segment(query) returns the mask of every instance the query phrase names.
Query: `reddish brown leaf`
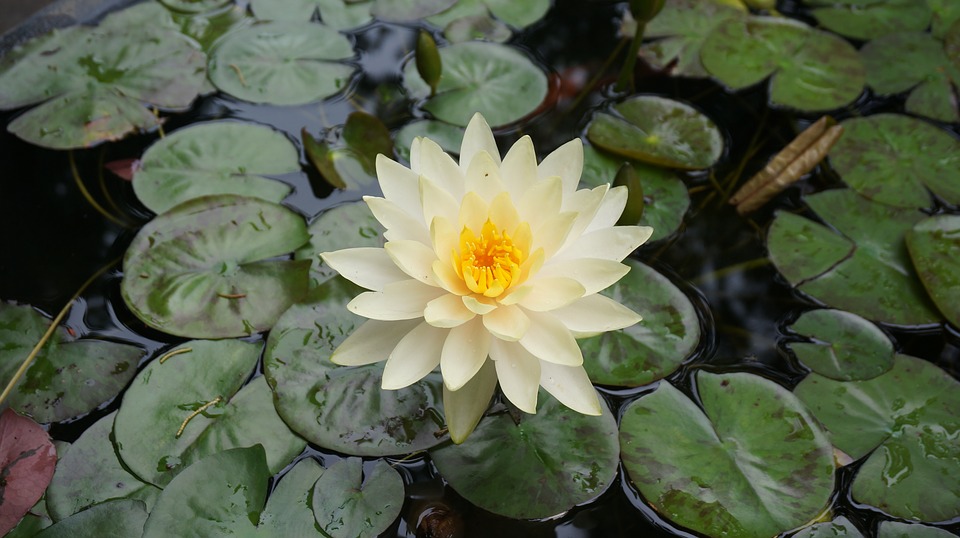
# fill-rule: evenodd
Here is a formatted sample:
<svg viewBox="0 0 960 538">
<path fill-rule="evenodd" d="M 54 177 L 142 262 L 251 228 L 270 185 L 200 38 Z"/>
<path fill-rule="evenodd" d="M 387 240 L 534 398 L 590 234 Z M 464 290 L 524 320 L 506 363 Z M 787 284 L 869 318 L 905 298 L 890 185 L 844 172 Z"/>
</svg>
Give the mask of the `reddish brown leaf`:
<svg viewBox="0 0 960 538">
<path fill-rule="evenodd" d="M 55 449 L 47 433 L 31 419 L 21 416 L 9 408 L 0 415 L 0 535 L 4 535 L 15 526 L 20 520 L 39 500 L 52 478 L 57 460 Z"/>
<path fill-rule="evenodd" d="M 106 169 L 107 169 L 115 175 L 127 181 L 132 181 L 133 175 L 140 167 L 140 163 L 139 159 L 131 158 L 126 159 L 122 159 L 109 162 L 104 165 Z"/>
</svg>

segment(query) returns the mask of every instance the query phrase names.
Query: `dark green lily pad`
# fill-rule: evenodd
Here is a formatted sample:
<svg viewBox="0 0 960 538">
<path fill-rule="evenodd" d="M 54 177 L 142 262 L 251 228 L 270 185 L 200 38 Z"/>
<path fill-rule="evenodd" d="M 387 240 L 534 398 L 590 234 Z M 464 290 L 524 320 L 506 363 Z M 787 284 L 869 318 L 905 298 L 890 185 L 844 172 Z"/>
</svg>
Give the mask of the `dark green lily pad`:
<svg viewBox="0 0 960 538">
<path fill-rule="evenodd" d="M 212 338 L 243 336 L 269 329 L 283 311 L 305 294 L 308 283 L 309 260 L 269 260 L 284 255 L 305 243 L 309 238 L 303 218 L 282 206 L 258 199 L 229 195 L 215 195 L 190 200 L 157 217 L 142 228 L 129 247 L 124 258 L 125 277 L 121 285 L 122 296 L 133 313 L 150 326 L 167 333 L 189 337 Z"/>
<path fill-rule="evenodd" d="M 672 0 L 665 3 L 663 9 L 646 26 L 643 38 L 661 38 L 641 46 L 639 55 L 656 69 L 669 69 L 672 75 L 691 77 L 708 77 L 709 74 L 702 65 L 700 58 L 701 49 L 706 38 L 717 25 L 727 19 L 745 16 L 744 12 L 730 5 L 710 0 Z M 631 36 L 635 34 L 635 22 L 622 28 L 622 34 Z"/>
<path fill-rule="evenodd" d="M 385 229 L 374 217 L 365 202 L 355 202 L 334 207 L 322 213 L 309 227 L 311 241 L 296 251 L 296 259 L 311 259 L 311 272 L 312 286 L 317 286 L 335 277 L 338 273 L 323 262 L 319 255 L 323 252 L 329 252 L 347 248 L 370 247 L 382 247 L 386 240 L 381 236 Z"/>
<path fill-rule="evenodd" d="M 487 416 L 461 445 L 447 444 L 430 451 L 431 458 L 439 471 L 452 488 L 474 505 L 496 514 L 519 519 L 544 518 L 560 514 L 601 494 L 614 480 L 619 452 L 616 421 L 601 398 L 602 416 L 583 415 L 571 410 L 553 398 L 548 398 L 541 389 L 537 413 L 533 415 L 524 414 L 519 424 L 507 413 Z"/>
<path fill-rule="evenodd" d="M 265 448 L 270 473 L 277 473 L 304 448 L 305 442 L 292 433 L 277 415 L 265 379 L 257 378 L 241 389 L 257 362 L 262 346 L 234 340 L 219 341 L 192 341 L 177 347 L 173 351 L 188 349 L 192 351 L 171 355 L 162 363 L 157 359 L 143 370 L 127 391 L 115 421 L 114 432 L 119 455 L 126 466 L 141 479 L 162 487 L 190 464 L 208 455 L 230 448 L 260 444 Z"/>
<path fill-rule="evenodd" d="M 581 181 L 582 186 L 595 187 L 605 183 L 612 183 L 621 164 L 627 162 L 633 166 L 640 180 L 643 189 L 644 209 L 642 216 L 636 225 L 653 227 L 653 234 L 648 241 L 655 241 L 668 237 L 679 229 L 690 203 L 689 195 L 685 184 L 672 171 L 633 160 L 613 157 L 598 151 L 589 145 L 584 145 L 584 165 Z"/>
<path fill-rule="evenodd" d="M 278 538 L 295 537 L 322 536 L 317 527 L 310 499 L 313 493 L 314 485 L 323 472 L 323 468 L 313 459 L 307 458 L 300 461 L 285 474 L 273 490 L 261 515 L 258 526 L 261 535 L 274 536 Z"/>
<path fill-rule="evenodd" d="M 357 367 L 340 367 L 329 361 L 334 349 L 365 320 L 349 312 L 344 305 L 362 290 L 341 278 L 329 280 L 311 294 L 312 303 L 292 306 L 270 333 L 264 360 L 264 373 L 275 393 L 275 403 L 280 416 L 296 431 L 308 440 L 322 447 L 351 455 L 374 456 L 404 454 L 429 448 L 442 440 L 435 435 L 443 427 L 442 382 L 438 374 L 432 374 L 402 390 L 381 390 L 382 364 Z"/>
<path fill-rule="evenodd" d="M 491 126 L 496 127 L 514 122 L 533 112 L 547 96 L 547 78 L 542 69 L 516 48 L 493 43 L 468 42 L 455 44 L 439 49 L 443 70 L 435 96 L 429 98 L 430 88 L 417 73 L 415 62 L 408 62 L 404 69 L 404 84 L 413 99 L 427 99 L 421 107 L 439 120 L 465 127 L 475 112 L 480 112 Z"/>
<path fill-rule="evenodd" d="M 938 215 L 926 219 L 918 223 L 906 235 L 907 246 L 916 269 L 928 293 L 941 312 L 955 327 L 960 327 L 960 215 Z"/>
<path fill-rule="evenodd" d="M 263 23 L 235 31 L 223 37 L 212 52 L 208 67 L 210 79 L 217 88 L 237 98 L 256 103 L 283 105 L 294 105 L 318 101 L 344 90 L 355 68 L 338 61 L 354 57 L 351 41 L 333 28 L 309 22 L 284 21 Z"/>
<path fill-rule="evenodd" d="M 158 0 L 171 10 L 186 13 L 204 13 L 212 11 L 231 3 L 232 0 Z"/>
<path fill-rule="evenodd" d="M 11 408 L 30 415 L 37 422 L 59 422 L 88 412 L 118 394 L 135 375 L 138 362 L 144 351 L 136 346 L 89 339 L 78 340 L 70 335 L 66 328 L 60 326 L 40 351 L 29 368 L 10 394 L 7 402 Z M 50 321 L 28 306 L 19 306 L 0 302 L 0 375 L 5 386 L 50 325 Z"/>
<path fill-rule="evenodd" d="M 124 498 L 142 501 L 147 512 L 151 509 L 161 490 L 153 485 L 142 482 L 124 468 L 120 461 L 111 438 L 116 411 L 102 418 L 82 433 L 65 455 L 61 455 L 52 481 L 46 492 L 46 504 L 52 518 L 59 521 L 90 506 L 114 499 Z"/>
<path fill-rule="evenodd" d="M 76 538 L 81 536 L 100 537 L 122 537 L 141 536 L 147 516 L 147 511 L 142 501 L 130 499 L 119 499 L 102 502 L 56 523 L 37 534 L 35 538 Z"/>
<path fill-rule="evenodd" d="M 933 17 L 931 30 L 933 35 L 941 40 L 950 32 L 951 28 L 957 29 L 955 24 L 960 18 L 960 4 L 951 0 L 926 0 L 933 13 Z"/>
<path fill-rule="evenodd" d="M 236 448 L 211 455 L 184 470 L 164 490 L 150 514 L 143 530 L 143 538 L 167 538 L 173 536 L 258 536 L 256 527 L 267 496 L 269 480 L 272 474 L 267 465 L 262 446 L 255 445 L 247 448 Z"/>
<path fill-rule="evenodd" d="M 954 538 L 956 535 L 946 530 L 922 525 L 905 523 L 893 521 L 884 521 L 879 524 L 877 538 Z"/>
<path fill-rule="evenodd" d="M 784 277 L 797 289 L 834 308 L 848 311 L 871 320 L 898 325 L 916 325 L 936 323 L 941 319 L 913 269 L 904 241 L 904 236 L 924 215 L 918 211 L 902 209 L 871 202 L 848 189 L 826 191 L 805 197 L 808 207 L 837 231 L 790 213 L 780 212 L 771 224 L 767 237 L 767 246 L 771 260 Z"/>
<path fill-rule="evenodd" d="M 312 505 L 317 523 L 330 538 L 374 537 L 384 532 L 400 514 L 404 501 L 404 483 L 398 472 L 383 460 L 377 461 L 369 473 L 362 473 L 363 461 L 359 458 L 349 458 L 339 461 L 323 471 L 313 490 Z"/>
<path fill-rule="evenodd" d="M 262 176 L 284 174 L 300 170 L 299 154 L 295 146 L 282 134 L 266 127 L 235 122 L 213 122 L 196 124 L 174 132 L 153 144 L 142 156 L 140 168 L 134 173 L 133 184 L 137 196 L 143 204 L 156 213 L 162 213 L 187 200 L 213 194 L 235 194 L 260 198 L 279 203 L 291 190 L 291 186 Z"/>
<path fill-rule="evenodd" d="M 629 158 L 658 165 L 682 169 L 699 169 L 711 167 L 719 158 L 723 151 L 723 138 L 712 120 L 689 105 L 670 99 L 650 95 L 633 97 L 612 107 L 611 111 L 596 114 L 588 126 L 587 136 L 592 144 L 607 151 Z"/>
<path fill-rule="evenodd" d="M 443 122 L 432 120 L 418 120 L 405 125 L 395 134 L 395 147 L 396 153 L 402 160 L 409 161 L 411 145 L 415 137 L 425 137 L 437 143 L 443 150 L 449 154 L 455 155 L 459 153 L 464 130 L 462 127 Z"/>
<path fill-rule="evenodd" d="M 807 312 L 800 316 L 790 328 L 799 335 L 809 337 L 812 342 L 793 342 L 787 345 L 804 364 L 814 372 L 829 378 L 844 381 L 870 379 L 887 371 L 892 367 L 894 352 L 893 346 L 887 335 L 873 324 L 857 315 L 842 311 L 821 309 Z"/>
<path fill-rule="evenodd" d="M 897 32 L 925 30 L 930 24 L 932 11 L 925 0 L 826 0 L 803 0 L 814 8 L 811 13 L 824 28 L 844 36 L 861 40 L 869 40 Z"/>
<path fill-rule="evenodd" d="M 817 516 L 829 502 L 834 484 L 834 466 L 832 449 L 826 436 L 801 402 L 783 387 L 756 375 L 740 373 L 718 375 L 701 372 L 695 378 L 703 410 L 682 393 L 663 381 L 655 391 L 628 405 L 621 419 L 620 434 L 622 458 L 630 480 L 643 496 L 661 515 L 691 530 L 711 536 L 772 536 L 805 524 Z"/>
<path fill-rule="evenodd" d="M 338 30 L 350 29 L 365 25 L 372 20 L 371 9 L 373 4 L 369 1 L 345 0 L 251 0 L 251 8 L 258 19 L 281 21 L 291 20 L 296 21 L 309 21 L 319 12 L 323 24 Z"/>
<path fill-rule="evenodd" d="M 643 316 L 643 321 L 622 330 L 608 332 L 578 341 L 585 358 L 584 367 L 593 383 L 621 386 L 642 386 L 662 378 L 676 370 L 697 348 L 701 334 L 697 313 L 689 299 L 665 277 L 646 265 L 627 258 L 624 263 L 630 266 L 630 272 L 618 282 L 600 293 L 611 298 Z"/>
<path fill-rule="evenodd" d="M 816 30 L 796 20 L 776 17 L 727 18 L 717 26 L 705 41 L 701 54 L 701 61 L 708 72 L 724 84 L 736 90 L 750 86 L 772 76 L 770 83 L 770 100 L 773 104 L 786 106 L 805 111 L 819 111 L 836 109 L 852 102 L 861 94 L 865 80 L 865 72 L 861 59 L 851 44 L 835 35 Z"/>
<path fill-rule="evenodd" d="M 792 536 L 792 538 L 837 538 L 841 537 L 858 538 L 863 538 L 862 533 L 846 517 L 840 516 L 832 521 L 817 523 L 804 528 Z"/>
<path fill-rule="evenodd" d="M 941 129 L 921 120 L 897 114 L 880 114 L 864 118 L 854 118 L 843 122 L 844 134 L 830 152 L 832 166 L 848 185 L 862 195 L 875 201 L 898 207 L 919 208 L 931 206 L 931 199 L 924 186 L 951 204 L 960 204 L 960 141 Z"/>
<path fill-rule="evenodd" d="M 851 490 L 856 501 L 874 506 L 895 517 L 925 521 L 942 521 L 960 516 L 960 485 L 943 477 L 960 476 L 960 419 L 955 411 L 960 408 L 960 382 L 929 362 L 905 355 L 896 355 L 892 370 L 870 380 L 841 382 L 811 374 L 794 389 L 797 395 L 829 431 L 834 445 L 855 460 L 870 454 L 856 475 Z"/>
</svg>

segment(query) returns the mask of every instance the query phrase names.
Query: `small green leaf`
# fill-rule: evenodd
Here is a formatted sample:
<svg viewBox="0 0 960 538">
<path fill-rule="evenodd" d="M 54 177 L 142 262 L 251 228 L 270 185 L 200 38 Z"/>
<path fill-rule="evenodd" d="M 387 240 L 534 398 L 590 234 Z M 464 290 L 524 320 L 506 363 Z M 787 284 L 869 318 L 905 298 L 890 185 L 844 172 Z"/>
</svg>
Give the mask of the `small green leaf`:
<svg viewBox="0 0 960 538">
<path fill-rule="evenodd" d="M 334 165 L 332 152 L 326 143 L 318 140 L 311 135 L 305 126 L 301 130 L 301 137 L 305 153 L 308 159 L 324 179 L 333 187 L 339 189 L 347 189 L 348 187 L 342 178 Z"/>
<path fill-rule="evenodd" d="M 311 21 L 318 12 L 324 24 L 338 30 L 345 30 L 354 28 L 367 24 L 372 20 L 371 9 L 373 2 L 369 1 L 339 0 L 251 0 L 251 8 L 258 19 L 276 21 Z"/>
<path fill-rule="evenodd" d="M 371 11 L 372 15 L 381 20 L 393 22 L 415 21 L 441 12 L 449 8 L 457 2 L 457 0 L 375 0 Z"/>
<path fill-rule="evenodd" d="M 662 38 L 650 43 L 644 44 L 640 50 L 640 56 L 657 69 L 670 69 L 671 74 L 679 76 L 696 77 L 709 77 L 700 60 L 700 52 L 706 38 L 715 27 L 728 18 L 744 17 L 744 13 L 732 6 L 711 0 L 675 0 L 666 3 L 662 11 L 645 27 L 645 38 Z M 631 28 L 623 28 L 623 34 L 632 35 L 636 32 Z M 675 66 L 669 66 L 676 60 Z"/>
<path fill-rule="evenodd" d="M 230 3 L 230 0 L 160 0 L 161 3 L 171 10 L 187 13 L 206 13 L 222 7 Z"/>
<path fill-rule="evenodd" d="M 313 494 L 314 486 L 324 469 L 313 459 L 307 458 L 298 462 L 293 468 L 286 472 L 271 493 L 266 505 L 260 516 L 259 530 L 262 535 L 280 538 L 307 537 L 313 535 L 320 536 L 314 515 L 310 498 Z"/>
<path fill-rule="evenodd" d="M 323 471 L 313 489 L 312 506 L 318 526 L 332 538 L 374 538 L 384 532 L 400 514 L 404 499 L 404 483 L 398 472 L 385 461 L 377 461 L 370 472 L 362 475 L 363 461 L 359 458 L 348 458 L 339 461 Z"/>
<path fill-rule="evenodd" d="M 922 525 L 898 522 L 894 521 L 883 521 L 879 523 L 877 538 L 954 538 L 956 535 L 944 529 Z"/>
<path fill-rule="evenodd" d="M 956 327 L 960 327 L 960 215 L 936 215 L 920 221 L 906 234 L 906 242 L 915 268 L 928 293 L 941 312 Z"/>
<path fill-rule="evenodd" d="M 870 40 L 898 32 L 909 31 L 921 31 L 927 28 L 931 20 L 932 12 L 926 0 L 844 0 L 840 2 L 833 0 L 805 0 L 805 3 L 816 6 L 811 13 L 823 27 L 844 36 L 860 40 Z"/>
<path fill-rule="evenodd" d="M 80 536 L 116 537 L 141 536 L 147 516 L 147 512 L 143 502 L 131 499 L 109 500 L 86 509 L 58 522 L 38 533 L 35 538 L 76 538 Z"/>
<path fill-rule="evenodd" d="M 415 60 L 418 74 L 431 88 L 430 96 L 434 98 L 442 72 L 442 65 L 440 55 L 435 41 L 429 33 L 421 29 L 418 35 Z"/>
<path fill-rule="evenodd" d="M 813 342 L 795 342 L 787 345 L 805 365 L 815 372 L 826 377 L 839 380 L 860 380 L 873 378 L 887 371 L 893 366 L 894 346 L 884 332 L 868 321 L 854 314 L 837 310 L 814 310 L 802 314 L 790 328 L 797 334 L 811 338 Z"/>
</svg>

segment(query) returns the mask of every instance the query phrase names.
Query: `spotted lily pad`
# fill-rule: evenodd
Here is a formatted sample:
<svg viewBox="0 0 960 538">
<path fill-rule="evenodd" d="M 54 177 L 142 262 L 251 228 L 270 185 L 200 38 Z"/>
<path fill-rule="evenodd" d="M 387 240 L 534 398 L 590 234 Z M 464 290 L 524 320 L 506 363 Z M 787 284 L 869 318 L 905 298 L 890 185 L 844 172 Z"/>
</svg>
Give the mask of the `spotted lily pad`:
<svg viewBox="0 0 960 538">
<path fill-rule="evenodd" d="M 607 406 L 602 404 L 603 412 L 601 416 L 582 415 L 541 394 L 541 403 L 536 414 L 524 416 L 516 423 L 508 412 L 485 417 L 470 436 L 461 445 L 447 444 L 430 451 L 434 464 L 451 487 L 473 504 L 496 514 L 519 519 L 545 518 L 562 513 L 601 494 L 615 478 L 619 451 L 616 422 Z"/>
<path fill-rule="evenodd" d="M 795 392 L 829 431 L 834 445 L 854 459 L 869 455 L 855 477 L 851 489 L 854 500 L 876 507 L 895 517 L 925 521 L 943 521 L 960 516 L 960 484 L 944 477 L 960 476 L 960 419 L 955 411 L 960 408 L 960 382 L 929 362 L 904 355 L 896 355 L 892 370 L 870 380 L 842 382 L 811 374 L 796 387 Z"/>
<path fill-rule="evenodd" d="M 924 215 L 918 211 L 896 208 L 864 199 L 849 189 L 827 191 L 805 197 L 808 206 L 836 231 L 792 213 L 780 212 L 771 224 L 767 237 L 767 246 L 771 260 L 780 272 L 795 288 L 832 307 L 848 311 L 872 320 L 899 325 L 915 325 L 937 323 L 940 316 L 928 297 L 913 268 L 904 241 L 904 236 Z"/>
<path fill-rule="evenodd" d="M 310 21 L 319 13 L 322 23 L 337 30 L 344 30 L 358 27 L 369 23 L 372 19 L 371 10 L 372 2 L 360 0 L 251 0 L 251 8 L 258 19 L 278 21 Z"/>
<path fill-rule="evenodd" d="M 851 521 L 845 517 L 841 516 L 831 521 L 816 523 L 804 528 L 792 536 L 792 538 L 838 538 L 842 537 L 857 538 L 863 538 L 863 535 Z"/>
<path fill-rule="evenodd" d="M 38 533 L 35 538 L 75 538 L 79 536 L 95 536 L 99 537 L 118 536 L 141 536 L 148 513 L 142 501 L 131 499 L 116 499 L 100 503 L 60 521 Z"/>
<path fill-rule="evenodd" d="M 704 68 L 700 59 L 701 48 L 708 35 L 718 24 L 729 18 L 744 17 L 744 12 L 731 5 L 714 0 L 670 0 L 665 3 L 663 9 L 645 27 L 644 38 L 659 38 L 640 47 L 640 56 L 657 69 L 668 69 L 672 75 L 692 77 L 708 77 L 709 73 Z M 631 37 L 635 32 L 635 22 L 629 27 L 625 27 L 621 32 Z"/>
<path fill-rule="evenodd" d="M 262 513 L 258 527 L 261 535 L 282 537 L 305 537 L 313 535 L 320 536 L 312 508 L 311 498 L 315 484 L 323 472 L 323 468 L 313 459 L 307 458 L 300 461 L 284 475 L 272 492 Z"/>
<path fill-rule="evenodd" d="M 241 29 L 224 36 L 212 52 L 208 66 L 210 79 L 217 88 L 233 96 L 250 102 L 283 105 L 297 105 L 321 100 L 344 89 L 355 69 L 339 61 L 353 57 L 354 53 L 349 40 L 333 28 L 309 22 L 284 21 L 264 23 Z"/>
<path fill-rule="evenodd" d="M 674 100 L 656 96 L 635 96 L 612 107 L 610 111 L 597 114 L 590 122 L 587 133 L 590 142 L 600 148 L 624 157 L 658 165 L 682 169 L 700 169 L 712 166 L 719 158 L 723 151 L 723 138 L 712 120 L 691 106 Z"/>
<path fill-rule="evenodd" d="M 159 216 L 143 227 L 134 239 L 124 257 L 125 277 L 121 285 L 122 296 L 134 314 L 150 326 L 167 333 L 190 337 L 215 338 L 250 335 L 270 328 L 282 312 L 305 294 L 308 283 L 309 260 L 270 260 L 289 252 L 305 243 L 309 238 L 303 218 L 284 207 L 263 200 L 232 195 L 217 195 L 192 199 Z"/>
<path fill-rule="evenodd" d="M 383 460 L 377 461 L 369 473 L 363 473 L 363 461 L 359 458 L 348 458 L 339 461 L 325 470 L 316 482 L 312 497 L 312 505 L 318 526 L 332 538 L 374 537 L 384 532 L 400 514 L 404 499 L 404 483 L 398 472 Z"/>
<path fill-rule="evenodd" d="M 404 84 L 411 96 L 416 99 L 427 99 L 421 107 L 437 119 L 460 126 L 466 126 L 473 114 L 479 111 L 493 127 L 512 123 L 533 112 L 547 96 L 547 78 L 541 67 L 534 64 L 524 53 L 513 47 L 493 43 L 467 42 L 454 44 L 439 49 L 443 70 L 435 96 L 429 98 L 430 88 L 417 73 L 415 62 L 408 62 L 404 69 Z"/>
<path fill-rule="evenodd" d="M 799 335 L 809 337 L 811 342 L 795 342 L 788 344 L 799 360 L 816 373 L 832 379 L 843 380 L 870 379 L 887 371 L 892 367 L 894 352 L 893 345 L 885 333 L 868 321 L 854 314 L 837 310 L 820 309 L 806 312 L 797 319 L 790 328 Z"/>
<path fill-rule="evenodd" d="M 142 203 L 156 213 L 162 213 L 187 200 L 213 194 L 235 194 L 260 198 L 279 203 L 291 190 L 291 186 L 262 176 L 283 174 L 299 170 L 299 154 L 293 144 L 283 135 L 266 127 L 236 122 L 214 122 L 197 124 L 174 132 L 152 145 L 143 155 L 140 167 L 134 174 L 133 182 L 134 190 Z"/>
<path fill-rule="evenodd" d="M 938 215 L 926 219 L 918 223 L 906 235 L 907 245 L 915 267 L 929 295 L 942 313 L 955 327 L 960 327 L 960 215 Z"/>
<path fill-rule="evenodd" d="M 346 248 L 367 247 L 382 247 L 385 241 L 382 235 L 384 228 L 374 217 L 366 203 L 356 202 L 335 207 L 322 213 L 309 227 L 310 242 L 296 252 L 297 259 L 311 259 L 311 275 L 313 286 L 321 284 L 335 277 L 338 273 L 326 265 L 320 257 L 320 253 L 329 252 Z"/>
<path fill-rule="evenodd" d="M 88 412 L 118 394 L 135 375 L 137 364 L 144 352 L 138 347 L 124 344 L 88 339 L 75 339 L 66 328 L 60 327 L 55 331 L 9 396 L 9 406 L 30 415 L 39 422 L 59 422 Z M 0 302 L 0 371 L 0 377 L 4 384 L 11 379 L 24 360 L 49 327 L 50 321 L 28 306 L 19 306 Z"/>
<path fill-rule="evenodd" d="M 923 31 L 930 25 L 932 13 L 926 0 L 803 0 L 807 4 L 813 6 L 812 14 L 824 28 L 847 37 L 862 40 L 867 40 L 902 31 Z"/>
<path fill-rule="evenodd" d="M 828 439 L 801 402 L 784 388 L 759 376 L 741 373 L 719 375 L 700 372 L 695 379 L 702 408 L 669 384 L 661 382 L 656 390 L 629 404 L 623 413 L 620 426 L 621 456 L 631 482 L 658 513 L 679 525 L 708 536 L 772 536 L 805 524 L 819 514 L 829 502 L 834 484 L 833 453 Z"/>
</svg>

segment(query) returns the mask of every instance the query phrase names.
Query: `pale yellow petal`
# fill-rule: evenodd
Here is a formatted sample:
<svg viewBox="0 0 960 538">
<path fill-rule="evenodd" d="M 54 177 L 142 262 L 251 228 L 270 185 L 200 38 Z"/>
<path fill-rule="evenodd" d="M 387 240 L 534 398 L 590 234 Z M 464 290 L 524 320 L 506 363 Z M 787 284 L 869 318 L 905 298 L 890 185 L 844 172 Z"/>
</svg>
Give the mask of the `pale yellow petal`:
<svg viewBox="0 0 960 538">
<path fill-rule="evenodd" d="M 422 210 L 420 205 L 419 188 L 419 175 L 408 168 L 388 158 L 382 154 L 378 154 L 376 160 L 376 171 L 378 180 L 385 198 L 395 204 L 411 217 L 421 218 Z"/>
<path fill-rule="evenodd" d="M 445 419 L 448 431 L 452 441 L 457 444 L 463 443 L 474 430 L 488 408 L 497 384 L 497 375 L 493 361 L 487 360 L 474 377 L 457 391 L 451 391 L 444 385 L 443 390 L 443 400 Z"/>
<path fill-rule="evenodd" d="M 438 259 L 432 248 L 418 241 L 403 240 L 401 241 L 390 241 L 384 245 L 384 249 L 394 264 L 403 272 L 413 278 L 431 286 L 438 286 L 433 277 L 432 263 Z"/>
<path fill-rule="evenodd" d="M 433 276 L 438 285 L 448 292 L 460 296 L 465 296 L 472 293 L 459 276 L 457 275 L 450 262 L 438 260 L 432 264 Z"/>
<path fill-rule="evenodd" d="M 404 336 L 420 323 L 418 320 L 393 321 L 389 322 L 373 320 L 368 320 L 355 329 L 336 349 L 329 359 L 334 363 L 345 366 L 358 366 L 378 362 L 386 359 Z"/>
<path fill-rule="evenodd" d="M 420 174 L 420 161 L 422 137 L 417 136 L 412 140 L 410 148 L 410 169 L 419 176 Z"/>
<path fill-rule="evenodd" d="M 465 295 L 461 297 L 463 305 L 470 310 L 478 315 L 484 315 L 491 312 L 497 308 L 497 304 L 488 298 L 484 298 L 481 300 L 472 295 Z"/>
<path fill-rule="evenodd" d="M 405 275 L 392 261 L 384 249 L 375 247 L 361 247 L 321 253 L 320 255 L 325 264 L 337 271 L 346 279 L 364 288 L 377 291 L 381 291 L 386 284 L 408 279 Z"/>
<path fill-rule="evenodd" d="M 369 196 L 365 196 L 364 199 L 374 216 L 386 229 L 384 236 L 388 241 L 397 240 L 413 240 L 430 244 L 429 233 L 422 219 L 422 215 L 412 216 L 407 213 L 397 205 L 383 198 Z"/>
<path fill-rule="evenodd" d="M 501 178 L 507 191 L 518 201 L 529 187 L 538 180 L 536 155 L 531 138 L 525 134 L 510 149 L 504 158 L 501 167 Z"/>
<path fill-rule="evenodd" d="M 548 155 L 540 164 L 538 168 L 538 174 L 540 178 L 559 176 L 563 183 L 563 189 L 565 193 L 570 193 L 576 190 L 581 176 L 584 160 L 583 143 L 578 137 L 561 146 Z"/>
<path fill-rule="evenodd" d="M 584 287 L 584 296 L 592 295 L 610 286 L 618 281 L 629 272 L 630 267 L 617 261 L 592 258 L 582 258 L 572 260 L 556 261 L 552 259 L 546 262 L 537 274 L 537 278 L 550 277 L 565 277 L 574 279 Z"/>
<path fill-rule="evenodd" d="M 560 178 L 556 176 L 539 180 L 528 188 L 520 199 L 517 208 L 521 220 L 528 222 L 533 230 L 538 230 L 544 223 L 559 215 L 563 198 L 562 193 L 562 184 Z"/>
<path fill-rule="evenodd" d="M 540 385 L 559 401 L 571 409 L 586 415 L 598 416 L 603 414 L 603 408 L 596 391 L 582 366 L 567 366 L 541 361 Z"/>
<path fill-rule="evenodd" d="M 580 299 L 563 308 L 552 311 L 553 315 L 577 337 L 583 337 L 595 335 L 600 333 L 629 327 L 642 320 L 641 316 L 614 300 L 599 294 L 594 294 Z"/>
<path fill-rule="evenodd" d="M 489 204 L 496 196 L 506 189 L 501 180 L 498 162 L 499 158 L 495 161 L 492 156 L 485 151 L 481 151 L 475 155 L 465 173 L 466 188 L 467 192 L 475 192 L 485 201 Z"/>
<path fill-rule="evenodd" d="M 549 219 L 541 226 L 533 232 L 533 249 L 543 249 L 545 258 L 550 258 L 566 243 L 578 214 L 575 212 L 563 212 Z"/>
<path fill-rule="evenodd" d="M 465 306 L 460 296 L 451 294 L 445 294 L 428 303 L 424 311 L 424 318 L 426 322 L 436 327 L 447 328 L 452 328 L 460 325 L 472 319 L 477 314 Z"/>
<path fill-rule="evenodd" d="M 480 318 L 476 317 L 472 320 L 457 327 L 450 329 L 443 346 L 440 363 L 444 384 L 449 390 L 456 391 L 462 387 L 476 374 L 487 358 L 491 341 L 491 336 L 486 330 Z"/>
<path fill-rule="evenodd" d="M 522 346 L 539 359 L 567 366 L 580 366 L 583 362 L 582 353 L 576 341 L 571 333 L 556 317 L 549 313 L 526 312 L 526 314 L 530 319 L 530 326 L 519 342 Z"/>
<path fill-rule="evenodd" d="M 573 241 L 556 254 L 554 258 L 557 262 L 582 258 L 595 258 L 618 261 L 622 260 L 647 240 L 652 235 L 653 229 L 647 226 L 616 226 L 612 228 L 601 229 L 586 234 Z"/>
<path fill-rule="evenodd" d="M 436 143 L 425 137 L 421 142 L 420 165 L 420 174 L 433 182 L 450 194 L 457 200 L 461 199 L 465 191 L 464 177 L 457 162 Z"/>
<path fill-rule="evenodd" d="M 539 389 L 540 369 L 540 360 L 535 357 L 518 344 L 494 339 L 491 345 L 490 356 L 496 365 L 497 373 L 501 389 L 506 397 L 518 408 L 527 413 L 535 414 Z"/>
<path fill-rule="evenodd" d="M 492 222 L 496 224 L 499 229 L 505 230 L 509 233 L 516 233 L 516 229 L 521 225 L 521 221 L 518 210 L 515 206 L 509 193 L 507 192 L 502 192 L 493 198 L 489 208 L 489 216 Z M 514 237 L 515 242 L 518 240 Z M 529 231 L 529 224 L 527 228 Z"/>
<path fill-rule="evenodd" d="M 465 175 L 472 164 L 476 155 L 486 152 L 493 161 L 495 165 L 499 167 L 501 162 L 499 150 L 491 130 L 488 124 L 481 114 L 475 113 L 467 126 L 461 143 L 460 156 L 460 166 Z"/>
<path fill-rule="evenodd" d="M 584 286 L 574 279 L 563 277 L 543 277 L 539 274 L 525 285 L 532 289 L 517 304 L 528 310 L 538 312 L 549 311 L 563 307 L 583 297 L 585 290 Z"/>
<path fill-rule="evenodd" d="M 483 226 L 489 217 L 489 206 L 480 195 L 472 191 L 466 193 L 462 200 L 458 217 L 458 230 L 466 227 L 479 234 Z"/>
<path fill-rule="evenodd" d="M 458 222 L 459 207 L 458 198 L 456 199 L 448 192 L 424 176 L 420 177 L 420 194 L 423 210 L 424 222 L 428 224 L 428 230 L 432 227 L 433 220 L 437 217 L 442 217 L 452 223 Z"/>
<path fill-rule="evenodd" d="M 442 347 L 448 331 L 431 326 L 425 322 L 421 322 L 399 341 L 390 355 L 385 365 L 382 377 L 382 388 L 389 390 L 400 389 L 418 381 L 435 369 L 439 364 Z"/>
<path fill-rule="evenodd" d="M 423 312 L 427 303 L 446 293 L 443 289 L 427 285 L 415 280 L 405 280 L 385 285 L 382 291 L 362 293 L 349 302 L 346 308 L 356 314 L 368 318 L 389 321 L 419 318 L 423 316 Z"/>
<path fill-rule="evenodd" d="M 600 229 L 613 227 L 619 219 L 625 207 L 629 193 L 626 186 L 617 186 L 609 189 L 605 194 L 598 209 L 591 222 L 583 232 L 588 233 Z"/>
<path fill-rule="evenodd" d="M 572 226 L 566 240 L 565 245 L 581 236 L 594 219 L 595 216 L 606 193 L 609 189 L 609 185 L 605 184 L 590 190 L 583 190 L 577 191 L 565 199 L 563 211 L 576 211 L 578 215 Z M 567 207 L 568 201 L 570 205 Z"/>
<path fill-rule="evenodd" d="M 516 341 L 523 337 L 527 332 L 531 323 L 529 318 L 520 307 L 513 305 L 502 305 L 489 313 L 483 316 L 483 323 L 486 329 L 497 338 L 508 341 Z"/>
</svg>

